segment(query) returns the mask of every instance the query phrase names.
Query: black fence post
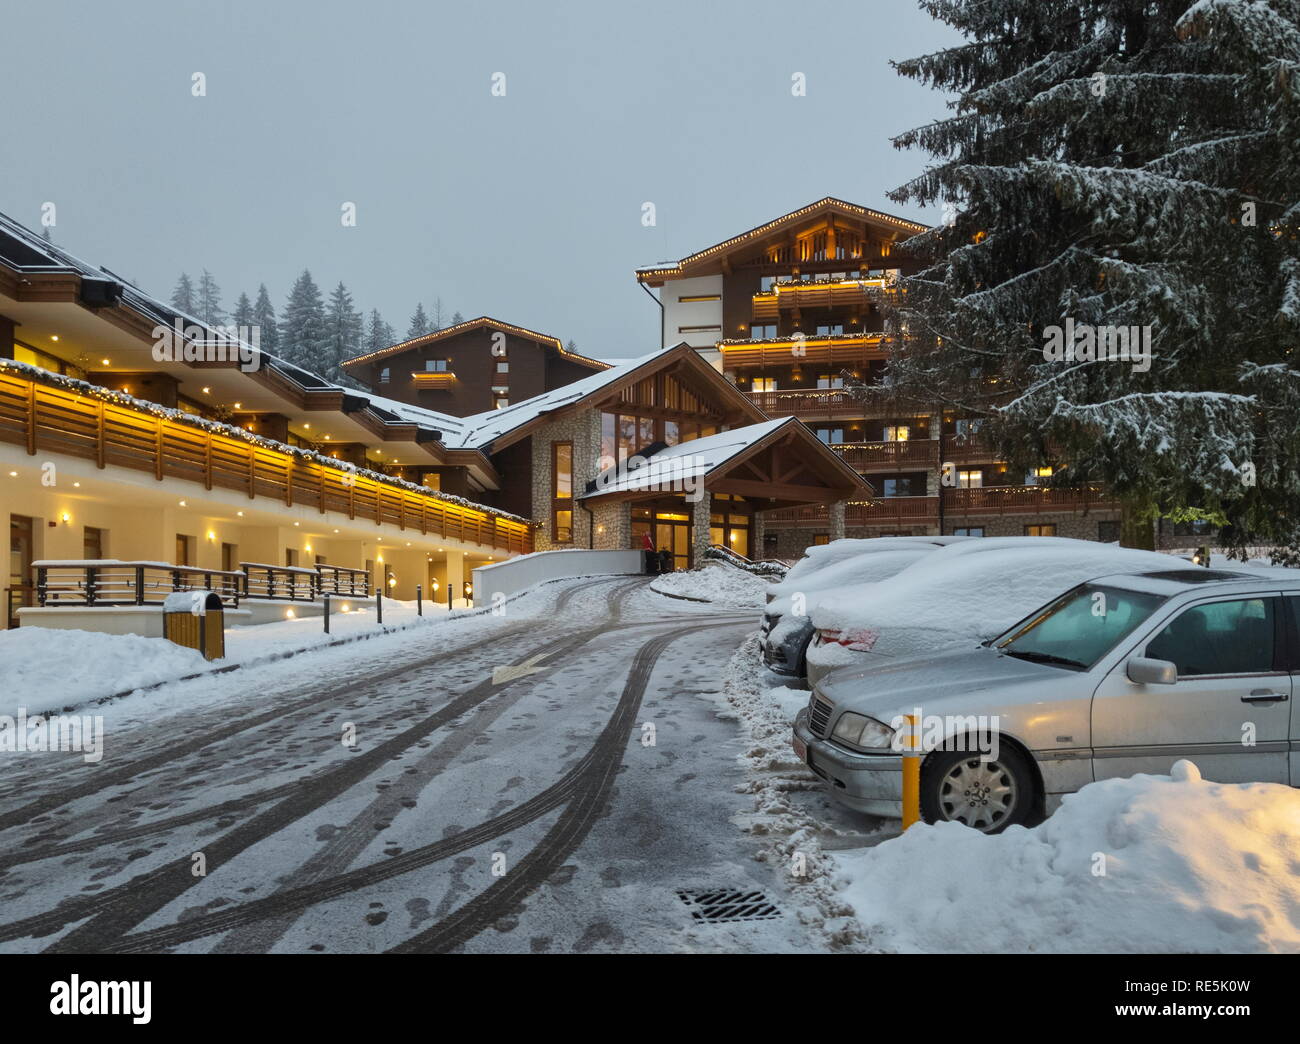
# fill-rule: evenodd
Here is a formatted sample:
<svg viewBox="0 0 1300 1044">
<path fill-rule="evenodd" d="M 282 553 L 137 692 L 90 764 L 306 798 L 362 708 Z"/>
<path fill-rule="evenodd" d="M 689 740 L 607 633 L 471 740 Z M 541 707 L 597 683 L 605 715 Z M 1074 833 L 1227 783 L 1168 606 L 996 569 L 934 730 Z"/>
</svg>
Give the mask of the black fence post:
<svg viewBox="0 0 1300 1044">
<path fill-rule="evenodd" d="M 330 634 L 330 624 L 331 602 L 330 594 L 327 591 L 323 596 L 323 619 L 324 633 Z"/>
<path fill-rule="evenodd" d="M 382 625 L 383 620 L 382 597 L 382 592 L 377 590 L 375 593 L 377 616 L 377 623 Z"/>
<path fill-rule="evenodd" d="M 417 616 L 422 616 L 422 585 L 416 584 Z"/>
</svg>

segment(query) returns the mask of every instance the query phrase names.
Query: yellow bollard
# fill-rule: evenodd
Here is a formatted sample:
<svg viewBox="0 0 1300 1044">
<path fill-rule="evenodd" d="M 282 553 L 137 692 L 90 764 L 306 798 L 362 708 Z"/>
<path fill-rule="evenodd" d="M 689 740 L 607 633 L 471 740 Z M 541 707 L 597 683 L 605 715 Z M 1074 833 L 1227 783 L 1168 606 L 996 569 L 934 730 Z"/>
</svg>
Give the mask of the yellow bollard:
<svg viewBox="0 0 1300 1044">
<path fill-rule="evenodd" d="M 902 766 L 902 823 L 904 832 L 920 820 L 920 779 L 921 757 L 919 723 L 915 715 L 905 715 L 904 719 L 906 731 L 903 737 Z"/>
</svg>

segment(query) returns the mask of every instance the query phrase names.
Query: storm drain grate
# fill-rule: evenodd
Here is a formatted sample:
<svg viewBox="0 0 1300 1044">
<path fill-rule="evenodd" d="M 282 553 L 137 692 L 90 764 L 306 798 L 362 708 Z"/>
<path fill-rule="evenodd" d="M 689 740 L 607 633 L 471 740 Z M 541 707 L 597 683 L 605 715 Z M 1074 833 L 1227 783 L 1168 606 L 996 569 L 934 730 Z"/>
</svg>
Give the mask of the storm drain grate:
<svg viewBox="0 0 1300 1044">
<path fill-rule="evenodd" d="M 715 923 L 749 920 L 766 920 L 780 917 L 782 912 L 760 891 L 743 891 L 732 889 L 710 890 L 678 890 L 677 895 L 690 910 L 692 918 L 697 921 Z"/>
</svg>

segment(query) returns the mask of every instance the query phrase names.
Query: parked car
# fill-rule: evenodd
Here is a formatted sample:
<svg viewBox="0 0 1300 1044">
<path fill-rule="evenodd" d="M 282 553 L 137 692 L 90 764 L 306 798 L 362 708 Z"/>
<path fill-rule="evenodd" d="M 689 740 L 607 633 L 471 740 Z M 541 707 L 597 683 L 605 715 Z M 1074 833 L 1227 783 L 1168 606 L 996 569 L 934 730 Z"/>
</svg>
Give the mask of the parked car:
<svg viewBox="0 0 1300 1044">
<path fill-rule="evenodd" d="M 1291 711 L 1300 661 L 1300 580 L 1295 571 L 1231 571 L 1191 567 L 1099 577 L 1077 585 L 991 640 L 944 653 L 870 668 L 838 671 L 818 682 L 794 726 L 794 748 L 843 804 L 864 812 L 895 816 L 901 813 L 901 717 L 919 707 L 924 745 L 920 798 L 924 819 L 958 821 L 990 834 L 1031 820 L 1089 782 L 1142 773 L 1166 773 L 1179 758 L 1192 758 L 1207 779 L 1228 783 L 1256 781 L 1300 785 L 1300 716 Z"/>
<path fill-rule="evenodd" d="M 806 652 L 815 632 L 809 614 L 824 596 L 838 588 L 882 580 L 897 573 L 930 552 L 948 544 L 972 538 L 937 537 L 846 539 L 809 548 L 806 557 L 794 565 L 784 579 L 768 587 L 760 644 L 763 662 L 774 673 L 802 680 L 806 669 Z"/>
<path fill-rule="evenodd" d="M 877 583 L 838 588 L 820 599 L 810 615 L 817 632 L 806 654 L 808 683 L 812 684 L 839 667 L 860 667 L 877 660 L 910 658 L 991 638 L 1034 609 L 1082 581 L 1105 573 L 1150 571 L 1170 568 L 1179 561 L 1167 555 L 1068 538 L 1005 537 L 972 539 L 941 548 L 893 576 Z"/>
</svg>

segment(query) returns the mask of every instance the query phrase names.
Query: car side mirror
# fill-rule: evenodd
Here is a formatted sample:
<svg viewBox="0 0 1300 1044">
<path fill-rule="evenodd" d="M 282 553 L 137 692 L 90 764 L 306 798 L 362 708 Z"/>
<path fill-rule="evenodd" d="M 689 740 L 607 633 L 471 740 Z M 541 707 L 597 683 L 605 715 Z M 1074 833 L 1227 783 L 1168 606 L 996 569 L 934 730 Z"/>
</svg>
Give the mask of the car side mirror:
<svg viewBox="0 0 1300 1044">
<path fill-rule="evenodd" d="M 1126 673 L 1129 680 L 1139 684 L 1153 684 L 1169 685 L 1177 683 L 1178 675 L 1176 665 L 1170 661 L 1134 656 L 1127 660 Z"/>
</svg>

